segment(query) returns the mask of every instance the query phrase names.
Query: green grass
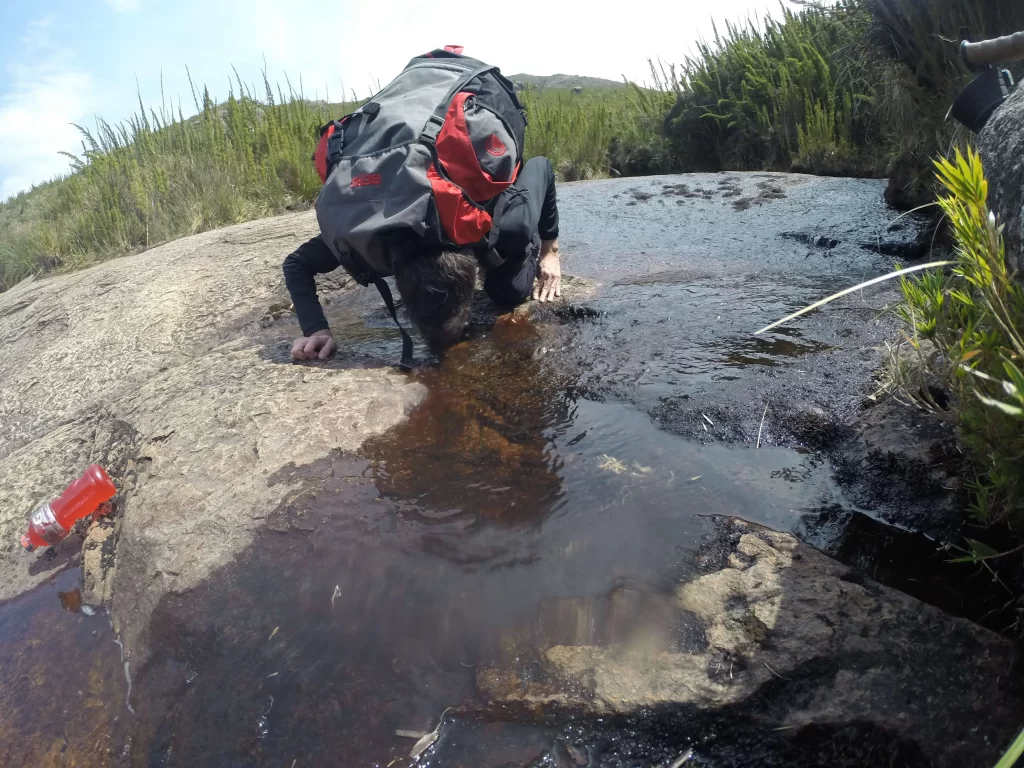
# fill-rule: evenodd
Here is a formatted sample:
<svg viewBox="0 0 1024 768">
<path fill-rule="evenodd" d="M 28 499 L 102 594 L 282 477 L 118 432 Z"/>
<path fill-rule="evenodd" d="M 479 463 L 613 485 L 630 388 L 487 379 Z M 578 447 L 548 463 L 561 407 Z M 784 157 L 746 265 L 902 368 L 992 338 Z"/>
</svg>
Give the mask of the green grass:
<svg viewBox="0 0 1024 768">
<path fill-rule="evenodd" d="M 561 180 L 567 181 L 624 175 L 638 175 L 672 171 L 675 167 L 668 141 L 661 131 L 665 116 L 675 97 L 669 89 L 646 89 L 631 84 L 625 89 L 585 89 L 580 95 L 564 90 L 526 91 L 520 95 L 529 117 L 526 146 L 527 156 L 543 155 L 550 159 Z"/>
<path fill-rule="evenodd" d="M 1024 4 L 1016 0 L 841 0 L 835 4 L 784 12 L 777 20 L 728 26 L 683 63 L 668 129 L 677 163 L 687 170 L 796 170 L 837 175 L 890 175 L 893 179 L 890 201 L 909 207 L 934 199 L 931 158 L 966 145 L 970 134 L 944 118 L 953 99 L 972 76 L 959 59 L 957 43 L 964 28 L 977 40 L 1024 29 Z"/>
<path fill-rule="evenodd" d="M 968 134 L 943 120 L 951 99 L 970 77 L 955 52 L 961 26 L 982 37 L 1024 28 L 1024 4 L 1016 0 L 840 0 L 836 5 L 784 12 L 777 20 L 728 26 L 678 67 L 653 72 L 658 87 L 584 88 L 580 95 L 564 89 L 533 89 L 522 94 L 530 115 L 527 154 L 549 156 L 562 180 L 681 171 L 724 170 L 792 170 L 835 175 L 891 175 L 889 200 L 907 207 L 934 199 L 930 159 L 964 144 Z M 77 268 L 103 258 L 133 252 L 176 237 L 310 205 L 320 186 L 309 161 L 318 126 L 355 106 L 310 103 L 292 88 L 248 87 L 236 77 L 236 90 L 224 104 L 214 104 L 205 92 L 195 95 L 195 117 L 185 118 L 182 108 L 151 110 L 140 103 L 138 113 L 122 126 L 102 122 L 83 132 L 83 150 L 74 156 L 76 172 L 0 205 L 0 291 L 33 273 Z"/>
<path fill-rule="evenodd" d="M 956 149 L 965 149 L 972 139 L 972 133 L 944 117 L 954 98 L 973 76 L 965 67 L 959 56 L 958 43 L 964 29 L 976 40 L 1004 35 L 1024 28 L 1024 5 L 1016 0 L 857 0 L 867 13 L 868 23 L 863 30 L 863 49 L 875 71 L 879 123 L 890 182 L 889 200 L 905 207 L 913 207 L 936 199 L 932 159 L 936 156 L 951 156 Z"/>
<path fill-rule="evenodd" d="M 862 148 L 870 146 L 876 130 L 875 97 L 869 67 L 851 53 L 861 41 L 855 20 L 864 16 L 855 3 L 845 0 L 834 10 L 784 11 L 781 17 L 763 24 L 728 25 L 710 41 L 699 44 L 696 55 L 683 62 L 678 85 L 678 99 L 670 118 L 669 133 L 681 165 L 691 170 L 790 170 L 795 164 L 807 170 L 836 173 L 864 173 L 874 169 L 874 159 Z"/>
<path fill-rule="evenodd" d="M 197 116 L 185 118 L 182 109 L 147 110 L 144 106 L 126 123 L 115 126 L 100 120 L 94 129 L 80 128 L 83 140 L 81 155 L 70 156 L 75 170 L 68 177 L 37 188 L 0 206 L 0 289 L 4 289 L 31 273 L 80 267 L 100 259 L 140 250 L 177 237 L 277 213 L 311 202 L 320 184 L 310 160 L 318 128 L 332 116 L 349 110 L 350 105 L 312 104 L 299 93 L 274 91 L 266 81 L 262 99 L 241 82 L 224 104 L 215 105 L 206 92 L 196 95 Z"/>
</svg>

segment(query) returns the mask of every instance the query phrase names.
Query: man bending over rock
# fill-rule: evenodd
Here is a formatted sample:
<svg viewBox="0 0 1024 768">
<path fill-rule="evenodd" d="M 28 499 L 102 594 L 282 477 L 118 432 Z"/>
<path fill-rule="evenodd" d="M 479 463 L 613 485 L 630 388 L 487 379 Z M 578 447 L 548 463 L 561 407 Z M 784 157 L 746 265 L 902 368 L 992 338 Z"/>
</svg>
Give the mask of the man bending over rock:
<svg viewBox="0 0 1024 768">
<path fill-rule="evenodd" d="M 317 297 L 315 275 L 343 267 L 360 285 L 375 285 L 398 322 L 386 277 L 393 276 L 411 318 L 436 354 L 459 341 L 468 322 L 478 268 L 485 269 L 484 290 L 499 306 L 514 307 L 532 297 L 545 302 L 561 295 L 555 177 L 549 160 L 539 156 L 523 162 L 526 116 L 512 84 L 494 67 L 462 55 L 462 47 L 449 46 L 412 59 L 400 75 L 356 112 L 321 129 L 320 141 L 313 159 L 324 186 L 315 202 L 320 234 L 285 258 L 284 273 L 302 331 L 290 352 L 294 360 L 325 360 L 338 348 Z M 403 329 L 402 366 L 411 366 L 413 343 Z"/>
<path fill-rule="evenodd" d="M 526 162 L 515 183 L 503 195 L 523 197 L 525 203 L 506 215 L 496 249 L 505 261 L 501 266 L 486 269 L 484 288 L 489 297 L 500 306 L 512 308 L 531 298 L 545 302 L 561 296 L 561 274 L 558 241 L 558 214 L 554 173 L 547 158 L 537 157 Z M 459 341 L 469 319 L 470 306 L 480 262 L 474 250 L 441 250 L 423 245 L 395 259 L 393 266 L 396 285 L 412 319 L 436 354 Z M 302 245 L 285 259 L 283 266 L 286 284 L 293 302 L 302 334 L 293 344 L 291 355 L 294 360 L 325 360 L 336 351 L 337 345 L 318 299 L 314 275 L 333 271 L 342 266 L 319 234 Z M 521 216 L 521 221 L 510 221 L 512 215 Z"/>
</svg>

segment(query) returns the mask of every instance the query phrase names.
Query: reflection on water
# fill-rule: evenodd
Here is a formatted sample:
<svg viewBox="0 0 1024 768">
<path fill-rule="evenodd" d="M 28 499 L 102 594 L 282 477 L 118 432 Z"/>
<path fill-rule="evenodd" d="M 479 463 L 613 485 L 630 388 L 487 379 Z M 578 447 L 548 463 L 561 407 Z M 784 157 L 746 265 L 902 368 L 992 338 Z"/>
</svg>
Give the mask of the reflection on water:
<svg viewBox="0 0 1024 768">
<path fill-rule="evenodd" d="M 618 282 L 602 290 L 600 300 L 601 320 L 580 327 L 575 345 L 567 350 L 579 375 L 579 386 L 590 392 L 615 397 L 642 406 L 705 386 L 723 386 L 727 382 L 748 378 L 760 371 L 791 365 L 802 357 L 835 349 L 842 341 L 830 337 L 835 330 L 822 328 L 824 338 L 811 338 L 792 328 L 782 327 L 762 336 L 753 336 L 755 330 L 826 295 L 836 284 L 831 280 L 792 277 L 784 281 L 773 277 L 740 275 L 734 279 L 706 278 L 691 282 L 645 284 L 635 280 Z M 857 312 L 870 319 L 872 309 L 852 307 L 832 311 Z"/>
<path fill-rule="evenodd" d="M 732 367 L 744 367 L 756 365 L 773 367 L 780 364 L 780 359 L 784 360 L 833 349 L 831 345 L 811 340 L 805 341 L 799 339 L 799 333 L 786 329 L 777 329 L 788 333 L 776 333 L 771 337 L 752 336 L 748 339 L 736 340 L 730 344 L 730 351 L 725 357 L 723 364 Z M 789 334 L 798 338 L 785 338 Z"/>
<path fill-rule="evenodd" d="M 547 365 L 538 329 L 525 318 L 501 317 L 492 332 L 482 340 L 463 343 L 451 351 L 441 368 L 420 372 L 419 379 L 430 388 L 428 400 L 392 433 L 363 447 L 373 466 L 373 476 L 379 489 L 390 497 L 415 501 L 428 517 L 452 520 L 454 516 L 481 518 L 498 524 L 511 525 L 543 519 L 560 495 L 558 455 L 550 450 L 549 438 L 569 420 L 572 406 L 555 366 Z"/>
<path fill-rule="evenodd" d="M 100 611 L 91 616 L 82 612 L 81 595 L 77 588 L 81 576 L 76 569 L 58 574 L 52 581 L 2 606 L 0 621 L 0 766 L 113 766 L 123 764 L 122 753 L 128 731 L 125 718 L 131 717 L 124 705 L 127 687 L 119 651 L 107 618 Z"/>
</svg>

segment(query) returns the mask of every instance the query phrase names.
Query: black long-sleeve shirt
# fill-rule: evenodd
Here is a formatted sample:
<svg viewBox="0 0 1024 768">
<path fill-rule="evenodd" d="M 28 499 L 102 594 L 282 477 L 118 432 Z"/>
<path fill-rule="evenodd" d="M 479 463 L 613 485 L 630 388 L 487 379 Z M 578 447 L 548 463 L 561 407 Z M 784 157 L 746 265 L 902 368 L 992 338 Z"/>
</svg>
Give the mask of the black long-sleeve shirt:
<svg viewBox="0 0 1024 768">
<path fill-rule="evenodd" d="M 323 239 L 318 235 L 302 245 L 285 259 L 283 266 L 286 287 L 290 293 L 303 335 L 307 336 L 329 327 L 317 294 L 315 275 L 330 272 L 339 267 L 339 263 Z"/>
</svg>

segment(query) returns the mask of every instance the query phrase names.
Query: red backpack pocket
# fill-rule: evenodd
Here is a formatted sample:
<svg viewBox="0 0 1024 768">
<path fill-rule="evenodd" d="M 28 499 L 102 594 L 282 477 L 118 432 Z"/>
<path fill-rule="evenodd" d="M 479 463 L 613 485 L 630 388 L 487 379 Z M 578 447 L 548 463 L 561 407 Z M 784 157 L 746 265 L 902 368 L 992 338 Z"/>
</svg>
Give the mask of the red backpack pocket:
<svg viewBox="0 0 1024 768">
<path fill-rule="evenodd" d="M 480 104 L 472 93 L 460 92 L 453 98 L 435 145 L 438 159 L 449 179 L 458 186 L 475 202 L 483 203 L 496 197 L 514 182 L 519 170 L 521 157 L 513 135 L 497 113 Z"/>
</svg>

